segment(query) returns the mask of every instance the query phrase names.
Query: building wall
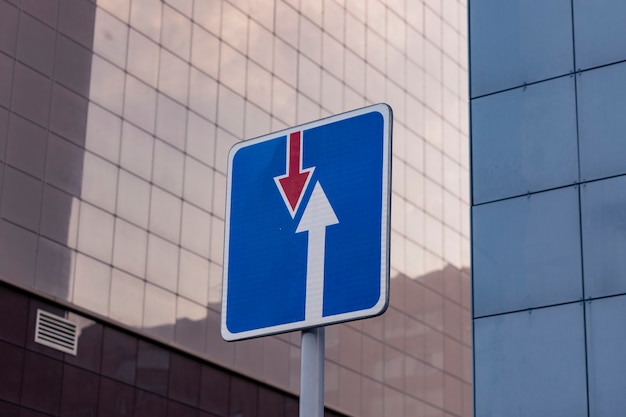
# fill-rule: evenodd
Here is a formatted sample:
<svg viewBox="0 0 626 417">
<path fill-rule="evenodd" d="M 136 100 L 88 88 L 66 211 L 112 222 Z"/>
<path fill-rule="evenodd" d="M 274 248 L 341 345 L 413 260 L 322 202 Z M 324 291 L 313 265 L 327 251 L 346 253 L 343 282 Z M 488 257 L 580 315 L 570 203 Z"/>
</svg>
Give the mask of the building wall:
<svg viewBox="0 0 626 417">
<path fill-rule="evenodd" d="M 227 150 L 238 141 L 372 103 L 388 102 L 394 110 L 393 158 L 391 307 L 383 317 L 327 328 L 325 404 L 335 410 L 354 416 L 471 415 L 471 351 L 469 293 L 469 225 L 466 12 L 465 1 L 371 1 L 63 0 L 0 0 L 0 280 L 78 311 L 94 320 L 119 326 L 198 359 L 291 394 L 299 393 L 299 333 L 228 344 L 219 337 Z"/>
<path fill-rule="evenodd" d="M 523 416 L 534 415 L 613 416 L 622 414 L 626 403 L 622 394 L 626 386 L 624 352 L 626 334 L 620 324 L 626 305 L 626 267 L 623 254 L 626 247 L 626 193 L 626 147 L 623 109 L 626 104 L 626 54 L 624 33 L 625 3 L 611 0 L 507 1 L 471 0 L 470 12 L 473 297 L 475 416 Z"/>
<path fill-rule="evenodd" d="M 86 416 L 112 417 L 117 416 L 150 417 L 223 417 L 235 415 L 261 417 L 298 417 L 298 397 L 232 373 L 211 363 L 203 363 L 191 356 L 174 351 L 169 347 L 103 322 L 91 319 L 29 294 L 0 283 L 0 292 L 3 302 L 0 309 L 0 364 L 2 371 L 0 378 L 0 413 L 3 417 Z M 64 316 L 79 325 L 78 355 L 63 353 L 35 343 L 33 319 L 40 309 L 56 315 Z M 340 417 L 337 413 L 327 410 L 325 417 Z"/>
</svg>

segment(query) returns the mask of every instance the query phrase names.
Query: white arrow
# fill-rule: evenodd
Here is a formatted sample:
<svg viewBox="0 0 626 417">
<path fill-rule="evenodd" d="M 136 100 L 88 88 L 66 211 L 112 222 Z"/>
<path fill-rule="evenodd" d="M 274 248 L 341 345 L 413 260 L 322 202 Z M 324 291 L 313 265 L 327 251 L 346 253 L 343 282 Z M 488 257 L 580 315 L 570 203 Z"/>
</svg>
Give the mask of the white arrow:
<svg viewBox="0 0 626 417">
<path fill-rule="evenodd" d="M 296 230 L 296 233 L 307 231 L 308 235 L 307 267 L 306 282 L 306 297 L 305 320 L 314 320 L 322 317 L 324 282 L 325 244 L 326 227 L 332 225 L 340 223 L 339 222 L 332 207 L 319 182 L 316 182 L 311 196 Z"/>
</svg>

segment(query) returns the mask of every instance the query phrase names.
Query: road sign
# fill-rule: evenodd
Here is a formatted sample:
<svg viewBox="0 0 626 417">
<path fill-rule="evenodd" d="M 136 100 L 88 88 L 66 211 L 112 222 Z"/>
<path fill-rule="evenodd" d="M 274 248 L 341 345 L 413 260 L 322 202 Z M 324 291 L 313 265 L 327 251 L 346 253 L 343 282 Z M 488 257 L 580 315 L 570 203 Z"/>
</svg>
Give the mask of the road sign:
<svg viewBox="0 0 626 417">
<path fill-rule="evenodd" d="M 228 164 L 221 336 L 230 341 L 319 326 L 382 314 L 388 305 L 390 205 L 391 110 L 386 104 L 378 104 L 292 128 L 236 144 L 230 151 Z"/>
</svg>

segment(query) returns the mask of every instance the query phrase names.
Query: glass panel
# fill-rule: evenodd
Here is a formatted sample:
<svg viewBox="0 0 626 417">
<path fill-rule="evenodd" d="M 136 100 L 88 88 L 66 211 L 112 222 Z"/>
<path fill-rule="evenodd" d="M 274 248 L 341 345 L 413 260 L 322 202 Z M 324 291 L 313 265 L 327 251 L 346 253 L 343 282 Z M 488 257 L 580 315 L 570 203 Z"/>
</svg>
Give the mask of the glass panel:
<svg viewBox="0 0 626 417">
<path fill-rule="evenodd" d="M 131 26 L 142 32 L 158 43 L 160 40 L 162 12 L 161 13 L 162 1 L 160 0 L 132 0 L 131 13 Z"/>
<path fill-rule="evenodd" d="M 208 211 L 211 211 L 211 204 L 213 197 L 213 181 L 214 171 L 210 168 L 192 158 L 186 157 L 185 166 L 184 191 L 184 199 Z"/>
<path fill-rule="evenodd" d="M 114 219 L 112 215 L 89 204 L 85 203 L 80 203 L 80 217 L 78 231 L 78 247 L 79 251 L 86 253 L 99 259 L 107 263 L 111 262 L 114 225 Z"/>
<path fill-rule="evenodd" d="M 152 176 L 153 148 L 153 138 L 145 132 L 128 123 L 124 123 L 123 127 L 121 151 L 121 166 L 147 180 L 151 180 Z"/>
<path fill-rule="evenodd" d="M 219 60 L 215 58 L 219 57 L 219 49 L 220 43 L 219 39 L 197 25 L 193 25 L 192 52 L 191 63 L 214 78 L 218 77 Z"/>
<path fill-rule="evenodd" d="M 124 97 L 124 72 L 107 61 L 94 54 L 92 61 L 91 82 L 89 92 L 90 99 L 106 108 L 119 116 L 122 112 L 122 101 Z M 125 99 L 128 101 L 128 97 Z"/>
<path fill-rule="evenodd" d="M 130 4 L 130 0 L 99 0 L 98 5 L 106 10 L 124 22 L 128 22 L 129 18 Z"/>
<path fill-rule="evenodd" d="M 97 8 L 95 19 L 94 41 L 93 47 L 95 52 L 115 64 L 119 67 L 124 68 L 126 61 L 126 53 L 128 33 L 128 26 L 102 9 Z"/>
<path fill-rule="evenodd" d="M 576 69 L 584 69 L 623 60 L 625 58 L 624 51 L 626 47 L 626 37 L 623 36 L 624 22 L 626 18 L 626 3 L 619 0 L 574 0 L 573 3 L 576 46 Z"/>
<path fill-rule="evenodd" d="M 589 180 L 597 178 L 626 173 L 626 161 L 623 157 L 626 153 L 626 142 L 622 133 L 626 128 L 626 120 L 621 110 L 626 104 L 626 63 L 622 63 L 581 73 L 578 82 L 578 100 L 580 155 L 580 170 L 581 180 Z"/>
<path fill-rule="evenodd" d="M 168 95 L 182 104 L 186 104 L 187 102 L 189 67 L 187 63 L 162 48 L 161 50 L 159 72 L 159 89 L 164 93 Z"/>
<path fill-rule="evenodd" d="M 183 188 L 183 173 L 184 157 L 183 153 L 163 142 L 159 140 L 155 140 L 154 157 L 153 182 L 178 196 L 182 196 Z"/>
<path fill-rule="evenodd" d="M 111 282 L 110 307 L 110 317 L 127 325 L 140 328 L 142 323 L 143 302 L 144 294 L 144 281 L 116 269 L 113 269 Z"/>
<path fill-rule="evenodd" d="M 190 75 L 190 84 L 189 107 L 193 110 L 210 120 L 215 120 L 217 109 L 217 81 L 192 67 Z"/>
<path fill-rule="evenodd" d="M 117 116 L 92 103 L 89 103 L 85 148 L 114 163 L 117 163 L 119 159 L 121 135 L 121 119 Z"/>
<path fill-rule="evenodd" d="M 206 334 L 206 318 L 207 312 L 207 308 L 181 297 L 177 297 L 177 313 L 175 337 L 176 342 L 193 350 L 198 353 L 204 353 Z M 194 392 L 197 392 L 197 383 L 193 387 Z"/>
<path fill-rule="evenodd" d="M 33 231 L 38 230 L 42 199 L 42 182 L 8 166 L 7 166 L 4 173 L 4 178 L 3 193 L 1 202 L 2 214 L 5 218 Z"/>
<path fill-rule="evenodd" d="M 191 24 L 190 20 L 170 7 L 166 6 L 163 9 L 162 33 L 161 38 L 162 45 L 180 56 L 185 60 L 189 60 L 191 29 Z"/>
<path fill-rule="evenodd" d="M 209 261 L 182 248 L 180 254 L 180 263 L 178 291 L 180 295 L 184 296 L 202 305 L 206 305 L 207 301 L 209 278 Z"/>
<path fill-rule="evenodd" d="M 192 112 L 188 112 L 186 151 L 189 155 L 193 156 L 206 164 L 210 166 L 214 166 L 215 129 L 215 125 Z"/>
<path fill-rule="evenodd" d="M 148 218 L 150 195 L 150 187 L 149 183 L 121 169 L 120 171 L 117 199 L 117 215 L 131 222 L 136 224 L 145 229 L 148 229 Z"/>
<path fill-rule="evenodd" d="M 74 265 L 74 253 L 69 249 L 50 240 L 40 237 L 39 242 L 37 256 L 37 271 L 35 281 L 36 288 L 61 299 L 66 300 L 71 300 L 72 277 L 71 275 Z"/>
<path fill-rule="evenodd" d="M 603 416 L 620 415 L 626 407 L 626 399 L 623 394 L 626 387 L 626 378 L 623 370 L 626 366 L 626 357 L 623 353 L 626 348 L 626 329 L 621 325 L 621 321 L 626 313 L 626 296 L 621 296 L 592 301 L 587 304 L 587 343 L 589 378 L 589 394 L 590 416 L 597 417 Z"/>
<path fill-rule="evenodd" d="M 220 81 L 240 95 L 245 95 L 246 67 L 246 57 L 238 51 L 225 44 L 222 44 L 220 58 Z"/>
<path fill-rule="evenodd" d="M 159 93 L 157 108 L 157 136 L 165 141 L 181 150 L 185 149 L 185 124 L 187 120 L 186 108 L 165 96 Z"/>
<path fill-rule="evenodd" d="M 209 256 L 211 217 L 208 213 L 184 201 L 183 206 L 181 242 L 182 246 L 189 249 L 202 256 L 207 257 Z"/>
<path fill-rule="evenodd" d="M 271 92 L 272 80 L 272 76 L 270 72 L 262 67 L 257 65 L 253 62 L 249 62 L 247 70 L 247 99 L 258 105 L 263 109 L 267 111 L 271 110 L 271 102 L 272 96 Z M 301 67 L 306 66 L 309 62 L 303 57 L 300 62 Z M 319 68 L 318 70 L 318 88 L 319 86 Z M 314 97 L 319 97 L 319 90 Z M 307 90 L 307 93 L 312 93 L 312 91 Z M 312 75 L 309 75 L 314 79 L 316 78 Z"/>
<path fill-rule="evenodd" d="M 169 242 L 154 235 L 150 234 L 148 238 L 148 252 L 147 271 L 146 276 L 147 280 L 171 291 L 175 292 L 177 287 L 178 273 L 178 259 L 179 251 L 177 246 Z"/>
<path fill-rule="evenodd" d="M 582 298 L 578 197 L 577 186 L 564 189 L 473 207 L 473 267 L 474 315 L 479 316 L 577 300 Z"/>
<path fill-rule="evenodd" d="M 159 51 L 158 45 L 136 31 L 131 30 L 129 40 L 129 48 L 127 69 L 131 73 L 151 86 L 156 88 L 157 82 Z"/>
<path fill-rule="evenodd" d="M 73 302 L 78 305 L 96 313 L 106 316 L 109 310 L 108 305 L 111 276 L 111 267 L 79 253 L 76 259 L 76 268 L 74 280 Z"/>
<path fill-rule="evenodd" d="M 574 77 L 564 77 L 559 79 L 478 99 L 472 101 L 473 192 L 475 204 L 483 202 L 569 184 L 576 182 L 578 175 L 577 159 L 576 112 Z"/>
<path fill-rule="evenodd" d="M 565 305 L 474 320 L 475 381 L 476 415 L 492 415 L 514 417 L 565 415 L 573 417 L 587 416 L 583 312 L 582 304 Z M 567 387 L 567 389 L 555 389 L 555 387 Z"/>
<path fill-rule="evenodd" d="M 116 220 L 113 261 L 114 266 L 139 277 L 143 277 L 145 273 L 148 232 L 118 218 Z"/>
<path fill-rule="evenodd" d="M 255 62 L 259 64 L 266 69 L 271 71 L 272 67 L 273 47 L 273 37 L 271 32 L 261 26 L 253 20 L 250 20 L 249 27 L 249 57 Z"/>
<path fill-rule="evenodd" d="M 117 174 L 119 169 L 114 165 L 86 151 L 84 158 L 82 198 L 96 206 L 112 213 L 115 212 L 115 204 L 117 189 Z"/>
<path fill-rule="evenodd" d="M 540 0 L 517 0 L 504 2 L 497 0 L 475 1 L 470 9 L 471 96 L 473 97 L 568 73 L 573 71 L 573 58 L 571 4 L 569 0 L 556 0 L 547 2 Z"/>
<path fill-rule="evenodd" d="M 143 329 L 160 337 L 173 341 L 174 337 L 174 328 L 176 317 L 176 297 L 174 294 L 152 285 L 146 283 L 146 290 L 144 306 L 144 314 Z"/>
<path fill-rule="evenodd" d="M 124 96 L 124 117 L 138 126 L 149 132 L 154 132 L 155 128 L 155 121 L 157 94 L 154 89 L 135 78 L 130 75 L 126 77 L 126 92 Z"/>
<path fill-rule="evenodd" d="M 626 292 L 626 258 L 624 254 L 626 250 L 626 211 L 622 209 L 626 206 L 626 176 L 585 184 L 581 191 L 581 203 L 585 290 L 586 297 L 597 297 Z"/>
</svg>

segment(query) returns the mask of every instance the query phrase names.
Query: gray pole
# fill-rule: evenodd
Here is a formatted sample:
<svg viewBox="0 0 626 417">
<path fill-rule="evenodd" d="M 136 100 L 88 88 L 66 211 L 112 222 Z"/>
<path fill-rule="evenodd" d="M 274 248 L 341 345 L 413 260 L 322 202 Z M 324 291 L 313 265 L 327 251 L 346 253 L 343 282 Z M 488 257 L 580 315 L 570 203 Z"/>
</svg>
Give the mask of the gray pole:
<svg viewBox="0 0 626 417">
<path fill-rule="evenodd" d="M 325 327 L 317 327 L 303 330 L 301 334 L 301 371 L 299 417 L 324 417 L 324 363 L 325 331 Z"/>
</svg>

